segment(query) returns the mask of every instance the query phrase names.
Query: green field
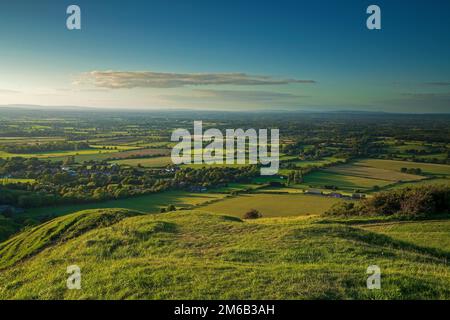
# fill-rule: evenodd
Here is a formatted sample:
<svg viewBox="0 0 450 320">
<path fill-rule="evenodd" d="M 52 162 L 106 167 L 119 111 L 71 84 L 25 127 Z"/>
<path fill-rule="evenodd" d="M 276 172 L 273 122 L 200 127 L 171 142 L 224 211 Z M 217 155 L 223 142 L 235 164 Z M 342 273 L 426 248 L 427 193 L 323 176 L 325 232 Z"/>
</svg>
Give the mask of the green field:
<svg viewBox="0 0 450 320">
<path fill-rule="evenodd" d="M 143 156 L 161 155 L 170 153 L 170 150 L 166 149 L 160 149 L 157 148 L 153 149 L 137 149 L 122 151 L 120 151 L 109 153 L 83 154 L 74 156 L 75 158 L 75 162 L 80 163 L 87 161 L 99 161 L 106 160 L 112 158 L 126 158 L 134 156 Z M 56 161 L 63 161 L 68 157 L 53 157 L 49 160 Z M 138 160 L 143 160 L 143 158 Z"/>
<path fill-rule="evenodd" d="M 297 168 L 314 167 L 321 167 L 335 163 L 339 161 L 343 161 L 343 159 L 331 157 L 326 157 L 320 160 L 301 160 L 289 161 L 293 163 L 294 163 Z"/>
<path fill-rule="evenodd" d="M 362 227 L 317 219 L 304 219 L 296 217 L 243 221 L 237 218 L 198 211 L 183 211 L 164 214 L 146 215 L 122 209 L 109 209 L 83 212 L 59 218 L 23 232 L 0 245 L 0 299 L 450 299 L 450 270 L 446 261 L 449 256 L 450 222 L 438 224 L 433 222 L 401 223 L 392 228 L 390 224 Z M 74 264 L 80 267 L 82 275 L 82 290 L 66 290 L 67 267 Z M 378 265 L 382 271 L 381 290 L 368 290 L 366 286 L 368 265 Z M 444 243 L 439 249 L 435 248 L 436 243 Z"/>
<path fill-rule="evenodd" d="M 50 207 L 35 208 L 27 210 L 24 215 L 29 217 L 38 218 L 49 215 L 54 216 L 66 215 L 80 210 L 106 208 L 123 208 L 137 210 L 144 212 L 154 213 L 159 212 L 161 208 L 165 208 L 169 205 L 174 205 L 177 209 L 186 208 L 204 203 L 205 202 L 224 198 L 227 195 L 219 193 L 196 193 L 180 191 L 168 191 L 170 192 L 165 192 L 130 198 L 85 204 L 73 205 L 66 205 Z"/>
<path fill-rule="evenodd" d="M 367 178 L 349 175 L 345 175 L 331 172 L 327 171 L 314 171 L 304 177 L 304 181 L 301 186 L 305 188 L 310 186 L 316 188 L 324 188 L 324 186 L 336 186 L 340 190 L 348 191 L 353 192 L 356 190 L 366 191 L 370 191 L 373 187 L 377 186 L 381 187 L 386 186 L 392 183 L 391 181 L 383 180 L 379 179 Z"/>
<path fill-rule="evenodd" d="M 368 159 L 363 160 L 355 161 L 355 165 L 369 166 L 370 167 L 379 168 L 388 170 L 392 170 L 398 172 L 404 167 L 409 169 L 414 168 L 420 168 L 425 174 L 434 175 L 450 175 L 450 165 L 434 164 L 413 162 L 403 161 L 390 160 Z"/>
<path fill-rule="evenodd" d="M 225 193 L 229 193 L 235 191 L 252 190 L 263 187 L 259 185 L 251 183 L 230 183 L 226 186 L 217 188 L 210 189 L 214 192 Z"/>
<path fill-rule="evenodd" d="M 404 173 L 397 171 L 376 167 L 366 166 L 355 163 L 351 164 L 340 165 L 324 170 L 327 172 L 335 173 L 339 174 L 365 178 L 381 180 L 394 182 L 403 181 L 414 181 L 424 179 L 423 176 Z"/>
<path fill-rule="evenodd" d="M 265 194 L 260 193 L 256 194 L 247 194 L 238 196 L 213 203 L 202 207 L 201 210 L 214 213 L 234 215 L 242 218 L 244 214 L 251 209 L 257 209 L 265 217 L 279 217 L 288 216 L 315 215 L 323 213 L 327 210 L 334 204 L 343 200 L 321 196 L 296 194 Z"/>
<path fill-rule="evenodd" d="M 421 168 L 424 175 L 437 176 L 441 176 L 450 175 L 450 166 L 437 164 L 414 163 L 405 161 L 382 160 L 374 159 L 364 159 L 347 164 L 339 165 L 320 170 L 307 174 L 304 178 L 304 182 L 297 187 L 305 188 L 309 187 L 320 188 L 325 188 L 325 186 L 335 186 L 340 190 L 352 192 L 359 190 L 365 192 L 372 192 L 376 186 L 384 189 L 404 186 L 406 181 L 411 183 L 408 185 L 418 184 L 416 185 L 427 184 L 426 176 L 409 174 L 400 172 L 402 168 Z"/>
</svg>

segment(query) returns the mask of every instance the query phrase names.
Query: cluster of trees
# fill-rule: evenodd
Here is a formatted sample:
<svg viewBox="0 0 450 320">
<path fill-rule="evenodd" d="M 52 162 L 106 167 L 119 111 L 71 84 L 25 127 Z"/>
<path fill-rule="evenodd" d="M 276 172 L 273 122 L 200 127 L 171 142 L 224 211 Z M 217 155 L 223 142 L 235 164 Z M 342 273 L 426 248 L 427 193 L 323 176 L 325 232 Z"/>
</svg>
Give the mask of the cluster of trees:
<svg viewBox="0 0 450 320">
<path fill-rule="evenodd" d="M 8 159 L 0 159 L 0 177 L 5 177 L 12 176 L 18 178 L 34 179 L 43 175 L 51 175 L 60 169 L 60 164 L 55 162 L 45 161 L 40 160 L 36 158 L 30 158 L 28 159 L 20 157 L 16 157 Z"/>
<path fill-rule="evenodd" d="M 177 171 L 174 178 L 176 186 L 183 188 L 184 187 L 200 186 L 201 187 L 208 187 L 225 185 L 230 182 L 247 182 L 250 178 L 260 174 L 258 167 L 255 164 L 250 166 L 240 167 L 204 167 L 200 169 L 184 168 Z"/>
<path fill-rule="evenodd" d="M 411 174 L 420 175 L 422 172 L 423 171 L 419 168 L 410 168 L 402 167 L 401 170 L 402 173 L 407 173 Z"/>
<path fill-rule="evenodd" d="M 358 202 L 348 202 L 337 204 L 328 211 L 327 214 L 336 216 L 369 215 L 399 216 L 416 217 L 425 217 L 440 214 L 450 214 L 450 186 L 441 185 L 423 187 L 409 188 L 378 193 L 371 198 Z"/>
<path fill-rule="evenodd" d="M 103 163 L 98 163 L 87 165 L 79 165 L 66 168 L 60 163 L 55 163 L 34 159 L 12 158 L 14 159 L 0 161 L 0 175 L 6 173 L 14 173 L 15 177 L 36 179 L 34 183 L 22 183 L 0 186 L 0 204 L 6 204 L 24 208 L 67 203 L 79 203 L 124 198 L 158 192 L 170 189 L 187 189 L 195 187 L 205 188 L 215 186 L 225 185 L 230 182 L 247 181 L 252 177 L 259 174 L 259 169 L 255 166 L 232 168 L 207 167 L 200 169 L 184 168 L 173 171 L 157 170 L 142 170 Z"/>
<path fill-rule="evenodd" d="M 4 145 L 0 146 L 0 149 L 6 152 L 19 154 L 41 152 L 62 151 L 75 150 L 73 151 L 84 149 L 90 149 L 89 144 L 85 142 L 77 142 L 77 143 L 62 141 L 56 141 L 47 143 L 25 144 L 18 144 Z"/>
<path fill-rule="evenodd" d="M 257 219 L 262 217 L 262 215 L 259 211 L 255 209 L 252 209 L 250 210 L 244 214 L 244 219 Z"/>
<path fill-rule="evenodd" d="M 164 207 L 160 209 L 160 213 L 164 213 L 174 211 L 176 210 L 176 208 L 173 204 L 171 205 L 170 205 L 165 208 Z"/>
</svg>

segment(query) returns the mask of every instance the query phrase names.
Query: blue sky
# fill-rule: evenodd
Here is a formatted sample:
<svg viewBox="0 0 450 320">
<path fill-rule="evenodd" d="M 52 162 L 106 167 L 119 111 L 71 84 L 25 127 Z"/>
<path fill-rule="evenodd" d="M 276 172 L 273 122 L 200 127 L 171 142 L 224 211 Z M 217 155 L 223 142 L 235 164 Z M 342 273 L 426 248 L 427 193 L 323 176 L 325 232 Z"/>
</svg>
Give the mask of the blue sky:
<svg viewBox="0 0 450 320">
<path fill-rule="evenodd" d="M 357 110 L 407 112 L 450 112 L 450 2 L 445 0 L 423 1 L 392 0 L 388 1 L 326 0 L 308 1 L 199 0 L 99 1 L 28 1 L 19 0 L 0 4 L 0 104 L 70 105 L 123 108 L 194 108 L 234 110 L 257 109 L 296 110 Z M 380 5 L 382 15 L 382 30 L 371 31 L 366 28 L 366 8 L 371 4 Z M 66 7 L 71 4 L 80 5 L 82 15 L 82 30 L 66 30 Z"/>
</svg>

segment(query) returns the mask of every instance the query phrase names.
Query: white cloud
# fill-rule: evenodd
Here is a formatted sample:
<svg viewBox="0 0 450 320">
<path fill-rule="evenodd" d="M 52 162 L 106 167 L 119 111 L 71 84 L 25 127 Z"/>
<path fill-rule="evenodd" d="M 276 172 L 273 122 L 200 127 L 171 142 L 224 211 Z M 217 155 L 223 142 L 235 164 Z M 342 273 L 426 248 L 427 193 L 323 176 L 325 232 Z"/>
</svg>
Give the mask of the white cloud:
<svg viewBox="0 0 450 320">
<path fill-rule="evenodd" d="M 221 85 L 251 86 L 264 85 L 280 85 L 294 83 L 304 83 L 311 84 L 316 82 L 312 80 L 286 79 L 278 79 L 267 76 L 263 76 L 249 75 L 245 73 L 166 73 L 147 71 L 93 71 L 82 74 L 74 83 L 80 85 L 87 84 L 91 84 L 97 87 L 113 89 L 130 88 L 174 88 L 188 86 Z"/>
</svg>

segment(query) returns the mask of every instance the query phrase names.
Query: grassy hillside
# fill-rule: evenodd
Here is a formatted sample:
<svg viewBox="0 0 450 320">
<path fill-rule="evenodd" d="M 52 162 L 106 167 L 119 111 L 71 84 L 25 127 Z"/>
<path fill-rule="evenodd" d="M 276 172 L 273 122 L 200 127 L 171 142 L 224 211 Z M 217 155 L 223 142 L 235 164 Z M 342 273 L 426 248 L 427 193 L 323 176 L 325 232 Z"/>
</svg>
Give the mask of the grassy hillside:
<svg viewBox="0 0 450 320">
<path fill-rule="evenodd" d="M 22 298 L 33 299 L 93 299 L 97 298 L 120 299 L 253 299 L 358 298 L 365 299 L 450 298 L 450 270 L 447 263 L 450 253 L 448 245 L 436 250 L 434 244 L 440 239 L 448 242 L 450 235 L 450 220 L 439 221 L 439 232 L 433 232 L 434 228 L 422 227 L 421 221 L 402 228 L 399 235 L 379 222 L 371 228 L 369 221 L 360 226 L 340 220 L 300 217 L 275 218 L 243 221 L 238 218 L 198 211 L 180 211 L 163 214 L 145 215 L 122 209 L 103 209 L 67 215 L 17 235 L 0 246 L 0 299 Z M 66 290 L 66 267 L 77 264 L 82 270 L 82 290 Z M 382 273 L 382 290 L 366 290 L 366 268 L 374 264 L 380 266 Z M 411 237 L 418 229 L 421 236 L 411 242 Z"/>
<path fill-rule="evenodd" d="M 140 213 L 124 209 L 110 209 L 108 210 L 87 210 L 76 213 L 63 218 L 58 218 L 33 228 L 24 231 L 15 237 L 0 244 L 0 268 L 11 265 L 22 259 L 35 254 L 50 245 L 57 243 L 66 241 L 95 228 L 100 228 L 111 225 L 127 217 L 137 215 Z"/>
</svg>

